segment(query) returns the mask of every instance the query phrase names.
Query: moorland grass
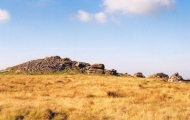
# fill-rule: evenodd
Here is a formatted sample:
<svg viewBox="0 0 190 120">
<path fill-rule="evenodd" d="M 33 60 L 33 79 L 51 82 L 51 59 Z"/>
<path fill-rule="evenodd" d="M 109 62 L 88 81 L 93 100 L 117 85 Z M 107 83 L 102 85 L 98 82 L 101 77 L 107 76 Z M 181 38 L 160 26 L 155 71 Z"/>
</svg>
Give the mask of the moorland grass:
<svg viewBox="0 0 190 120">
<path fill-rule="evenodd" d="M 14 120 L 18 119 L 31 120 L 98 120 L 186 120 L 190 119 L 190 84 L 186 83 L 176 84 L 167 82 L 163 79 L 153 78 L 137 78 L 122 76 L 123 77 L 111 76 L 87 75 L 75 74 L 77 75 L 63 74 L 65 75 L 58 74 L 56 75 L 0 75 L 0 120 Z"/>
</svg>

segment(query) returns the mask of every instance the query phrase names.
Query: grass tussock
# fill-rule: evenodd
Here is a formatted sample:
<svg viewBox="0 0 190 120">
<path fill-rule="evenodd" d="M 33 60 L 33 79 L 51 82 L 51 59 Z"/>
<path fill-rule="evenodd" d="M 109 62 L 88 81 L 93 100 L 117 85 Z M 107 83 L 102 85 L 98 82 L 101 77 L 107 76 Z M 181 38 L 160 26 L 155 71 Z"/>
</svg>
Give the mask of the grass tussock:
<svg viewBox="0 0 190 120">
<path fill-rule="evenodd" d="M 107 92 L 108 97 L 119 98 L 117 97 L 122 97 L 124 96 L 116 92 L 110 91 Z"/>
<path fill-rule="evenodd" d="M 0 75 L 0 120 L 141 120 L 190 120 L 190 92 L 189 83 L 185 83 L 177 84 L 165 82 L 165 79 L 141 78 L 106 76 L 89 75 L 63 75 Z"/>
</svg>

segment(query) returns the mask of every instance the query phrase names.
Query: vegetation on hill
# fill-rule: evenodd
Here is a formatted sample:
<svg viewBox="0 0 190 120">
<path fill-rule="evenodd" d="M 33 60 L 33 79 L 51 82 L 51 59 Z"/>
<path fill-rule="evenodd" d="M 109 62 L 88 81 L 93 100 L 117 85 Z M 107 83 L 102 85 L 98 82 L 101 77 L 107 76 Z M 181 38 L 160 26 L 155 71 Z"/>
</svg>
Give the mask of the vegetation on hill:
<svg viewBox="0 0 190 120">
<path fill-rule="evenodd" d="M 84 75 L 80 74 L 76 75 L 68 75 L 0 75 L 0 119 L 5 120 L 13 120 L 17 119 L 32 120 L 103 120 L 172 120 L 186 120 L 190 119 L 190 106 L 189 108 L 190 100 L 189 83 L 184 83 L 178 84 L 167 82 L 162 78 L 142 78 L 109 76 L 91 75 Z"/>
</svg>

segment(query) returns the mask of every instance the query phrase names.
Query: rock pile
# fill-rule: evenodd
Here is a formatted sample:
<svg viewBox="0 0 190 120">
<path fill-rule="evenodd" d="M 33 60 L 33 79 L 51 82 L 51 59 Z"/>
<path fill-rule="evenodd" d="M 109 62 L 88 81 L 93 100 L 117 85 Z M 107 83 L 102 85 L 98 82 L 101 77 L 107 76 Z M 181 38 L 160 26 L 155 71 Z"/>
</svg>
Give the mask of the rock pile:
<svg viewBox="0 0 190 120">
<path fill-rule="evenodd" d="M 95 64 L 91 65 L 88 71 L 87 72 L 87 73 L 92 74 L 105 74 L 104 70 L 105 68 L 104 64 Z"/>
<path fill-rule="evenodd" d="M 12 67 L 12 69 L 16 71 L 19 70 L 27 72 L 34 72 L 38 73 L 36 72 L 44 73 L 53 72 L 66 70 L 64 69 L 67 67 L 73 66 L 71 65 L 73 64 L 72 61 L 68 58 L 61 59 L 59 56 L 54 56 L 52 57 L 47 57 L 44 59 L 40 59 L 34 60 L 21 64 L 17 66 Z"/>
<path fill-rule="evenodd" d="M 180 75 L 178 74 L 180 73 L 175 73 L 171 76 L 170 77 L 168 81 L 171 82 L 176 82 L 183 81 L 183 77 Z"/>
<path fill-rule="evenodd" d="M 113 70 L 105 70 L 105 74 L 112 75 L 118 75 L 117 70 L 111 69 Z"/>
<path fill-rule="evenodd" d="M 81 62 L 73 61 L 73 66 L 70 68 L 72 72 L 74 69 L 74 71 L 82 73 L 86 73 L 87 71 L 87 69 L 88 71 L 91 65 L 89 63 Z"/>
<path fill-rule="evenodd" d="M 137 73 L 136 74 L 135 72 L 134 77 L 145 78 L 145 76 L 140 72 Z"/>
<path fill-rule="evenodd" d="M 66 72 L 77 72 L 81 73 L 96 74 L 106 74 L 104 73 L 111 75 L 116 75 L 117 73 L 117 71 L 115 70 L 105 70 L 105 68 L 104 64 L 96 64 L 90 65 L 89 63 L 83 62 L 73 61 L 69 58 L 62 58 L 58 56 L 54 56 L 50 57 L 47 57 L 43 59 L 32 60 L 24 63 L 7 69 L 7 70 L 12 71 L 18 71 L 32 73 L 48 73 L 61 71 Z"/>
<path fill-rule="evenodd" d="M 162 73 L 155 73 L 157 74 L 150 75 L 149 78 L 168 78 L 170 77 L 166 74 Z"/>
</svg>

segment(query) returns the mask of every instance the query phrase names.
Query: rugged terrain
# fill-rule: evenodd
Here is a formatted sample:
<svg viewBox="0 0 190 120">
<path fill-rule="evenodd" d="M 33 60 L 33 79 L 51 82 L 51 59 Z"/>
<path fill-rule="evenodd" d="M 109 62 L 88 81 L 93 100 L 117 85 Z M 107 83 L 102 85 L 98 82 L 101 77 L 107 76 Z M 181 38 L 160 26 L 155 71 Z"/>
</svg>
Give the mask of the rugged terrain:
<svg viewBox="0 0 190 120">
<path fill-rule="evenodd" d="M 69 58 L 62 58 L 59 56 L 54 56 L 50 57 L 47 57 L 43 59 L 32 60 L 24 63 L 22 64 L 7 68 L 6 71 L 11 72 L 21 73 L 30 74 L 45 74 L 57 72 L 64 72 L 62 73 L 70 72 L 79 73 L 96 74 L 101 74 L 116 75 L 118 74 L 116 70 L 112 69 L 113 70 L 109 70 L 105 69 L 105 68 L 104 64 L 90 64 L 85 62 L 73 61 Z"/>
<path fill-rule="evenodd" d="M 104 64 L 97 63 L 92 65 L 88 63 L 84 62 L 77 61 L 73 61 L 69 58 L 62 58 L 59 56 L 54 56 L 50 57 L 47 57 L 43 59 L 32 60 L 12 67 L 10 67 L 4 70 L 0 70 L 0 74 L 7 74 L 5 73 L 11 74 L 9 73 L 16 74 L 29 74 L 27 75 L 52 74 L 58 73 L 62 74 L 66 73 L 77 74 L 92 74 L 105 75 L 124 76 L 131 76 L 130 74 L 126 73 L 117 73 L 117 70 L 113 69 L 112 70 L 108 70 L 106 69 Z M 173 82 L 180 82 L 184 81 L 183 77 L 178 73 L 177 72 L 170 76 L 161 72 L 160 73 L 156 73 L 149 76 L 147 77 L 150 78 L 164 78 L 168 80 L 166 81 Z M 146 77 L 140 72 L 138 72 L 134 74 L 133 77 L 144 78 Z"/>
</svg>

